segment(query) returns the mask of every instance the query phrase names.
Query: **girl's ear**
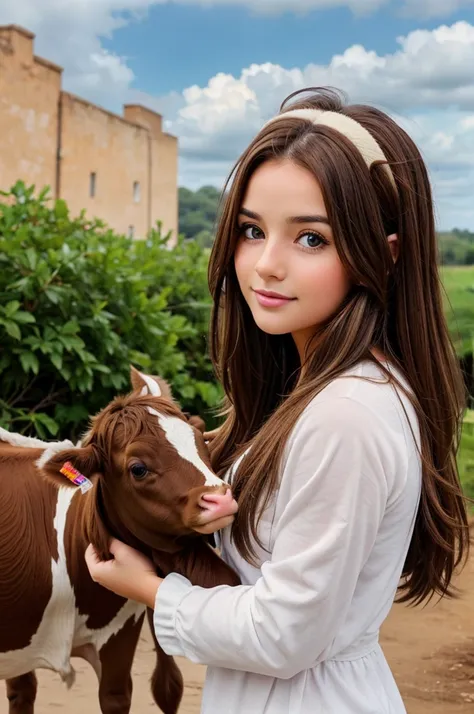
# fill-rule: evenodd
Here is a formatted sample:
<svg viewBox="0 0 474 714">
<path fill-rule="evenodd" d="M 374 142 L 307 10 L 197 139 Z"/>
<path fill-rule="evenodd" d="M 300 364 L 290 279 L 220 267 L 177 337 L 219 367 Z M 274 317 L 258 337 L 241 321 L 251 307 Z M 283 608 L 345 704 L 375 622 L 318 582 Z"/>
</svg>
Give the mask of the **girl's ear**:
<svg viewBox="0 0 474 714">
<path fill-rule="evenodd" d="M 389 248 L 392 256 L 393 262 L 396 263 L 398 259 L 399 253 L 399 249 L 398 234 L 394 233 L 395 234 L 391 234 L 386 238 L 389 244 Z"/>
</svg>

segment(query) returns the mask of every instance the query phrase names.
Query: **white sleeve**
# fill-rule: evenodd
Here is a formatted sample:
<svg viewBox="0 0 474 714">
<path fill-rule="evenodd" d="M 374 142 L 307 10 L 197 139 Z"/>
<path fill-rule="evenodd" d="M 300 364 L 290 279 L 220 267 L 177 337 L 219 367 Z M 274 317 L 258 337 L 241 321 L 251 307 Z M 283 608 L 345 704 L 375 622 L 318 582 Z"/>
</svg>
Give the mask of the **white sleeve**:
<svg viewBox="0 0 474 714">
<path fill-rule="evenodd" d="M 372 549 L 389 495 L 389 466 L 393 445 L 389 445 L 390 435 L 377 415 L 360 403 L 342 397 L 310 405 L 299 421 L 290 440 L 281 481 L 288 495 L 288 501 L 276 526 L 274 547 L 270 560 L 262 565 L 260 578 L 254 586 L 220 586 L 210 589 L 192 586 L 188 580 L 174 573 L 166 577 L 157 593 L 154 622 L 157 638 L 165 653 L 184 656 L 195 662 L 283 678 L 289 678 L 323 660 L 347 614 L 359 575 Z"/>
</svg>

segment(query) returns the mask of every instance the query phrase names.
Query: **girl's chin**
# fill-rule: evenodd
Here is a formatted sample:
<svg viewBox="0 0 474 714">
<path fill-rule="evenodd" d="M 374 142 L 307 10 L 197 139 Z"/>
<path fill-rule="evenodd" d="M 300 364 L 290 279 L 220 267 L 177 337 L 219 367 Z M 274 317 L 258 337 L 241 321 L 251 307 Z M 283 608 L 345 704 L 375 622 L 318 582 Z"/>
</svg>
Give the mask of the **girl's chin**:
<svg viewBox="0 0 474 714">
<path fill-rule="evenodd" d="M 283 335 L 296 332 L 306 328 L 306 326 L 293 322 L 295 321 L 282 319 L 277 316 L 263 316 L 260 314 L 254 314 L 253 316 L 256 324 L 262 332 L 271 335 Z"/>
<path fill-rule="evenodd" d="M 265 322 L 255 321 L 260 330 L 266 334 L 273 335 L 284 335 L 292 332 L 292 329 L 286 329 L 281 325 L 272 325 Z"/>
</svg>

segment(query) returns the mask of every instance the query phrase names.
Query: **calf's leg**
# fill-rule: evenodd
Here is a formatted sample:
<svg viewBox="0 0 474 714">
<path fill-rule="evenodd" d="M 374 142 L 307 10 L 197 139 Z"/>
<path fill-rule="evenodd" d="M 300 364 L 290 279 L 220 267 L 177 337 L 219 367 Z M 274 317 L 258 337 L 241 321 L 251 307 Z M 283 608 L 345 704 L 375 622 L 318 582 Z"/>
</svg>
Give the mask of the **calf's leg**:
<svg viewBox="0 0 474 714">
<path fill-rule="evenodd" d="M 153 619 L 153 610 L 147 607 L 147 616 L 155 648 L 156 658 L 156 664 L 151 681 L 151 689 L 153 698 L 163 714 L 177 714 L 182 697 L 184 686 L 182 674 L 173 657 L 166 654 L 162 649 L 158 643 L 155 635 Z"/>
<path fill-rule="evenodd" d="M 33 671 L 17 677 L 6 680 L 6 685 L 7 697 L 9 701 L 9 714 L 34 714 L 34 707 L 37 691 L 37 678 Z"/>
<path fill-rule="evenodd" d="M 129 714 L 131 706 L 132 688 L 131 670 L 135 653 L 144 619 L 144 614 L 136 622 L 134 617 L 129 619 L 121 630 L 110 638 L 100 651 L 101 669 L 101 675 L 99 687 L 99 701 L 102 714 Z"/>
</svg>

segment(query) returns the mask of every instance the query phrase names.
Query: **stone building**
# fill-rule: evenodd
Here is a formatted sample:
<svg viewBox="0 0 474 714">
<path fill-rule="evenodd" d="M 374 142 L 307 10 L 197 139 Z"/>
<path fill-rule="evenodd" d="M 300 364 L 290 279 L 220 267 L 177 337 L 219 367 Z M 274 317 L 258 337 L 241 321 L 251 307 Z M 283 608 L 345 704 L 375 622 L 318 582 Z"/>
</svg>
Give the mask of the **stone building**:
<svg viewBox="0 0 474 714">
<path fill-rule="evenodd" d="M 175 241 L 177 233 L 178 211 L 177 172 L 177 139 L 162 130 L 162 116 L 140 105 L 125 105 L 122 118 L 61 89 L 62 68 L 33 54 L 34 34 L 18 26 L 0 26 L 0 188 L 7 191 L 19 178 L 39 190 L 48 185 L 53 196 L 66 199 L 73 216 L 85 209 L 88 216 L 101 218 L 117 231 L 142 238 L 157 220 L 162 221 L 164 231 L 171 231 Z"/>
</svg>

